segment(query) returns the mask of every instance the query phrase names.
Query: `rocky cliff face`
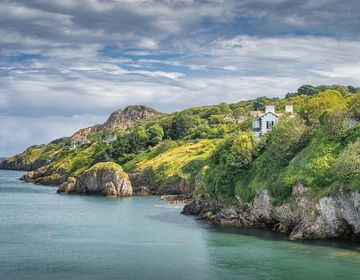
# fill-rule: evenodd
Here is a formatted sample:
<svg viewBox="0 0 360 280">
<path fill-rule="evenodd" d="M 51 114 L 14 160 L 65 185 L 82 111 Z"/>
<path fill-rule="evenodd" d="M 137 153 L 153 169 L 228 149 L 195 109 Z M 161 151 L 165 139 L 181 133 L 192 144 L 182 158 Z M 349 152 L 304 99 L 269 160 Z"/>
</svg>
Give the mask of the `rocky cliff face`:
<svg viewBox="0 0 360 280">
<path fill-rule="evenodd" d="M 68 178 L 67 182 L 63 183 L 58 189 L 58 193 L 67 194 L 74 193 L 90 195 L 102 195 L 107 196 L 122 197 L 131 196 L 133 192 L 132 187 L 127 174 L 123 172 L 122 168 L 118 165 L 114 163 L 107 162 L 103 162 L 95 165 L 81 175 L 76 179 L 72 177 Z"/>
<path fill-rule="evenodd" d="M 162 114 L 153 109 L 142 105 L 135 105 L 133 106 L 129 106 L 124 109 L 120 109 L 112 113 L 108 119 L 104 124 L 100 125 L 96 125 L 88 128 L 82 129 L 77 132 L 70 138 L 75 141 L 80 141 L 84 139 L 89 135 L 96 132 L 106 129 L 112 129 L 125 130 L 133 125 L 137 122 L 143 120 L 148 120 L 156 117 Z"/>
<path fill-rule="evenodd" d="M 230 225 L 242 227 L 263 227 L 287 233 L 291 239 L 345 239 L 360 240 L 360 194 L 357 192 L 347 192 L 341 191 L 335 195 L 323 197 L 317 200 L 313 200 L 310 195 L 308 189 L 299 184 L 293 187 L 292 196 L 290 202 L 276 207 L 272 206 L 272 198 L 270 192 L 266 190 L 259 190 L 251 203 L 246 203 L 240 200 L 236 203 L 230 206 L 225 207 L 220 205 L 214 201 L 195 199 L 185 206 L 182 213 L 196 215 L 215 224 Z"/>
<path fill-rule="evenodd" d="M 73 141 L 82 141 L 82 140 L 87 138 L 90 134 L 95 133 L 101 130 L 101 125 L 94 125 L 94 126 L 82 129 L 78 131 L 69 138 Z"/>
<path fill-rule="evenodd" d="M 115 128 L 119 129 L 124 130 L 132 126 L 137 122 L 141 120 L 148 120 L 160 115 L 160 113 L 153 109 L 142 105 L 137 105 L 135 106 L 130 106 L 123 109 L 118 110 L 112 113 L 106 122 L 102 126 L 102 128 Z"/>
</svg>

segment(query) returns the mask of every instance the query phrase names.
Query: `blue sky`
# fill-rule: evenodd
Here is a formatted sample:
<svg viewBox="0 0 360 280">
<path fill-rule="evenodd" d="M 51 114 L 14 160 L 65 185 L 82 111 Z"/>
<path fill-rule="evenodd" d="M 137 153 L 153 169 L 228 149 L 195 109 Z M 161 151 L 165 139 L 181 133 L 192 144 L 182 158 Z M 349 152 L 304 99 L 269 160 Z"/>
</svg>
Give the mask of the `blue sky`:
<svg viewBox="0 0 360 280">
<path fill-rule="evenodd" d="M 0 156 L 7 156 L 21 151 L 29 145 L 48 142 L 62 136 L 70 135 L 78 129 L 97 123 L 102 123 L 113 110 L 132 104 L 144 104 L 165 112 L 180 110 L 187 107 L 237 101 L 264 95 L 271 96 L 283 96 L 288 92 L 295 91 L 301 84 L 342 84 L 360 86 L 360 6 L 357 1 L 321 0 L 317 1 L 279 0 L 220 0 L 206 1 L 184 0 L 151 1 L 141 0 L 24 0 L 0 1 L 0 126 Z"/>
</svg>

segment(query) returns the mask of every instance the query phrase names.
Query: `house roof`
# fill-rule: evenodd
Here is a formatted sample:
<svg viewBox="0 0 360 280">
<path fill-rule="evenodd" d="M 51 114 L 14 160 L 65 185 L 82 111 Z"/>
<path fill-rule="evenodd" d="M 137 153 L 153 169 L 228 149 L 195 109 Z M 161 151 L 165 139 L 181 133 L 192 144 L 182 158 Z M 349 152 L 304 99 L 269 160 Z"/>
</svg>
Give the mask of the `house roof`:
<svg viewBox="0 0 360 280">
<path fill-rule="evenodd" d="M 278 115 L 272 112 L 266 112 L 268 113 L 263 113 L 263 114 L 257 117 L 257 119 L 260 119 L 266 115 L 271 114 L 277 117 L 280 117 Z"/>
</svg>

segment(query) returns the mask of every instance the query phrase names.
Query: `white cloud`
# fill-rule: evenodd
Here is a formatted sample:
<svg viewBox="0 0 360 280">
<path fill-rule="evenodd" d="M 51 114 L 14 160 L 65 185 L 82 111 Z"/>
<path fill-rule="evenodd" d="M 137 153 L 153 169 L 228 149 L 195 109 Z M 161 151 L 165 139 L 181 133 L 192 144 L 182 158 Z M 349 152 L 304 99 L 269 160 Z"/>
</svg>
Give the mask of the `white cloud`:
<svg viewBox="0 0 360 280">
<path fill-rule="evenodd" d="M 351 79 L 351 80 L 360 79 L 360 62 L 357 63 L 352 63 L 341 65 L 336 65 L 331 68 L 331 66 L 329 70 L 315 70 L 317 69 L 312 70 L 313 72 L 321 75 L 322 76 L 330 78 Z"/>
<path fill-rule="evenodd" d="M 106 116 L 117 108 L 132 104 L 144 104 L 165 111 L 179 110 L 186 107 L 236 101 L 263 95 L 282 96 L 303 84 L 352 84 L 359 87 L 360 59 L 360 44 L 358 33 L 359 24 L 356 20 L 360 5 L 355 1 L 348 1 L 347 5 L 337 5 L 335 0 L 326 0 L 314 3 L 288 0 L 272 1 L 231 0 L 227 1 L 100 1 L 94 0 L 64 1 L 17 0 L 4 2 L 0 2 L 0 120 L 3 127 L 0 143 L 0 155 L 9 151 L 20 151 L 25 145 L 46 142 L 51 137 L 58 137 L 82 126 L 90 125 L 93 118 L 80 117 L 90 115 Z M 43 132 L 52 122 L 62 129 L 47 133 Z M 21 58 L 27 54 L 40 56 L 33 58 Z M 72 120 L 75 114 L 80 114 L 79 121 Z M 296 32 L 311 35 L 295 36 Z M 105 53 L 109 47 L 114 54 Z M 13 144 L 2 138 L 13 139 Z"/>
</svg>

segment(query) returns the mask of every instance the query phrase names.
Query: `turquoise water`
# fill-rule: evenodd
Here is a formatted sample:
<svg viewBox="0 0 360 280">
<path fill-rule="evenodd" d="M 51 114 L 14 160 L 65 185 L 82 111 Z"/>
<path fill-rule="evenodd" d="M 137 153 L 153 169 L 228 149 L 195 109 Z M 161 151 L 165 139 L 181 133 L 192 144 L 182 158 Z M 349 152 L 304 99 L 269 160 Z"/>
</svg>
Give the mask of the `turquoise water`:
<svg viewBox="0 0 360 280">
<path fill-rule="evenodd" d="M 80 196 L 62 196 L 56 194 L 56 188 L 25 184 L 15 180 L 23 174 L 15 171 L 0 171 L 0 279 L 140 279 L 231 279 L 360 279 L 360 253 L 354 244 L 322 242 L 290 242 L 283 236 L 269 231 L 255 230 L 243 230 L 215 227 L 189 217 L 178 214 L 182 208 L 169 205 L 156 197 L 116 199 Z"/>
</svg>

